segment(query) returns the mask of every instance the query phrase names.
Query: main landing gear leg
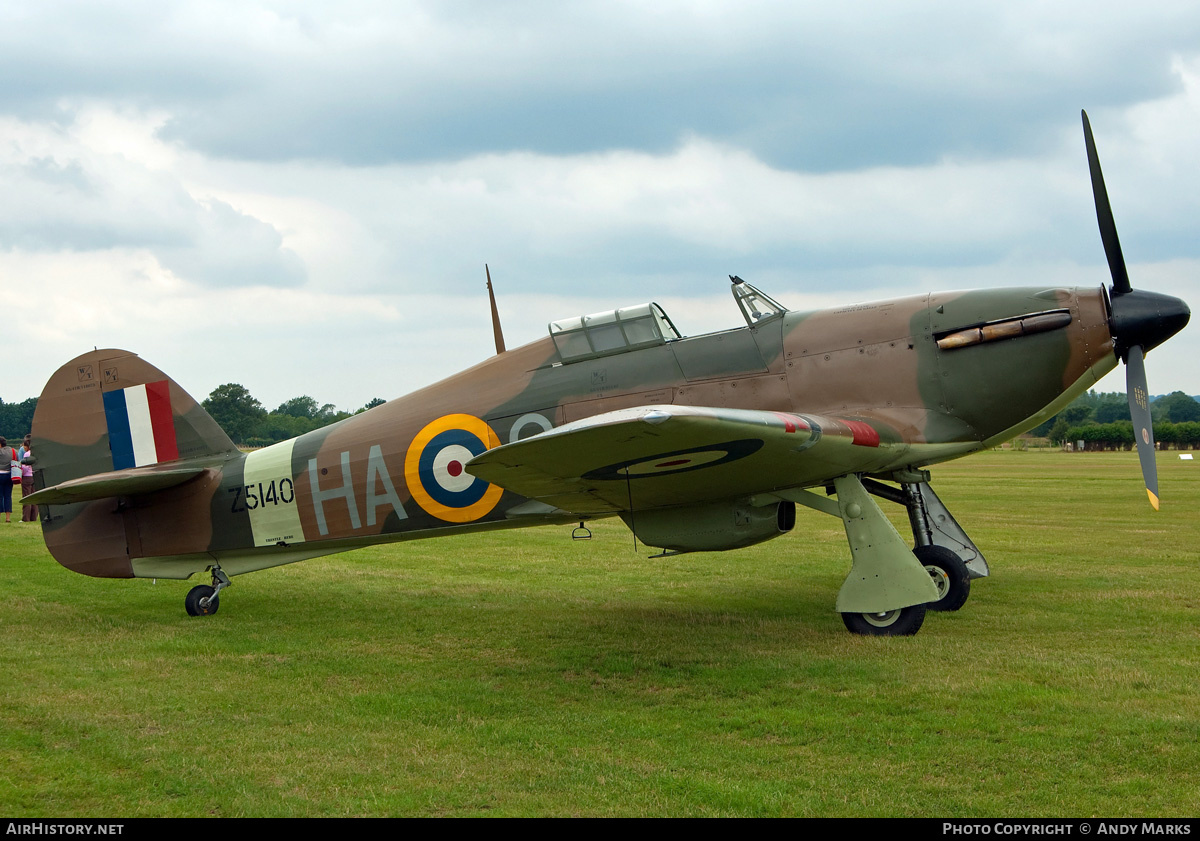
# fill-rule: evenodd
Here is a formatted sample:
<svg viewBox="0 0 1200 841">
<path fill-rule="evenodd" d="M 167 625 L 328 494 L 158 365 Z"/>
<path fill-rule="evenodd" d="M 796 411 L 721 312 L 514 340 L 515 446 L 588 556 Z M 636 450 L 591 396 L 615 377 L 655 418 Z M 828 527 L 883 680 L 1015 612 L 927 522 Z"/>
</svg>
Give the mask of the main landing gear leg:
<svg viewBox="0 0 1200 841">
<path fill-rule="evenodd" d="M 218 566 L 214 565 L 211 570 L 212 578 L 212 586 L 206 585 L 198 585 L 190 590 L 185 599 L 185 608 L 189 616 L 201 616 L 215 614 L 219 607 L 219 591 L 231 585 L 230 579 Z"/>
<path fill-rule="evenodd" d="M 911 635 L 918 631 L 923 621 L 927 603 L 938 600 L 938 592 L 929 574 L 881 511 L 857 476 L 849 475 L 834 480 L 838 506 L 853 556 L 853 566 L 838 595 L 836 606 L 847 628 L 854 633 L 869 635 Z"/>
<path fill-rule="evenodd" d="M 927 606 L 930 610 L 953 611 L 962 607 L 969 596 L 971 578 L 987 577 L 989 570 L 983 555 L 929 486 L 927 473 L 909 471 L 893 474 L 891 478 L 900 485 L 898 489 L 867 478 L 862 482 L 869 493 L 906 506 L 913 535 L 914 545 L 913 553 L 924 566 L 938 590 L 938 598 Z"/>
</svg>

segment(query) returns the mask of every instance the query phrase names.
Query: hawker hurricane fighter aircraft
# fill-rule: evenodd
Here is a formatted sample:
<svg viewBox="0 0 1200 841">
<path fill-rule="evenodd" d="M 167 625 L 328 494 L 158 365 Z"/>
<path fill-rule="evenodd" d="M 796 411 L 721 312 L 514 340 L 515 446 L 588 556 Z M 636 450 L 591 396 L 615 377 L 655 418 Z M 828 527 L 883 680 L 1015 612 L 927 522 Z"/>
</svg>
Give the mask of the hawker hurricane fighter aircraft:
<svg viewBox="0 0 1200 841">
<path fill-rule="evenodd" d="M 497 354 L 461 374 L 301 437 L 244 455 L 192 398 L 160 370 L 126 350 L 97 350 L 74 359 L 56 372 L 41 395 L 34 420 L 36 493 L 47 546 L 68 569 L 99 577 L 213 578 L 189 592 L 185 606 L 191 615 L 214 614 L 231 576 L 373 544 L 492 529 L 620 516 L 642 542 L 670 553 L 738 549 L 791 531 L 797 503 L 842 519 L 853 563 L 835 603 L 851 632 L 880 635 L 913 634 L 921 627 L 927 608 L 957 610 L 967 598 L 971 579 L 988 575 L 984 557 L 931 489 L 928 466 L 996 445 L 1034 427 L 1064 407 L 1122 361 L 1128 364 L 1129 396 L 1148 493 L 1158 507 L 1143 355 L 1184 327 L 1191 313 L 1180 299 L 1130 288 L 1086 115 L 1085 136 L 1101 233 L 1113 279 L 1112 288 L 1005 288 L 929 294 L 811 312 L 793 312 L 734 276 L 732 290 L 744 327 L 684 338 L 661 307 L 652 303 L 553 322 L 546 337 L 507 351 L 497 329 Z M 905 506 L 916 547 L 911 549 L 882 512 L 875 498 Z"/>
</svg>

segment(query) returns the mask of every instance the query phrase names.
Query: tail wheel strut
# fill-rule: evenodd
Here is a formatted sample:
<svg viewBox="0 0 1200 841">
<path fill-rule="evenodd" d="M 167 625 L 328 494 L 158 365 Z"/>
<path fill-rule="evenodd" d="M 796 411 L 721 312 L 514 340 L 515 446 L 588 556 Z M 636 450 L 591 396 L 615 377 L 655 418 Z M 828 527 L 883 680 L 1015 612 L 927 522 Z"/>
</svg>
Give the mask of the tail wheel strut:
<svg viewBox="0 0 1200 841">
<path fill-rule="evenodd" d="M 188 616 L 203 616 L 215 614 L 219 607 L 219 591 L 231 585 L 230 578 L 217 566 L 213 566 L 212 571 L 212 585 L 198 585 L 190 590 L 185 599 L 185 608 Z"/>
</svg>

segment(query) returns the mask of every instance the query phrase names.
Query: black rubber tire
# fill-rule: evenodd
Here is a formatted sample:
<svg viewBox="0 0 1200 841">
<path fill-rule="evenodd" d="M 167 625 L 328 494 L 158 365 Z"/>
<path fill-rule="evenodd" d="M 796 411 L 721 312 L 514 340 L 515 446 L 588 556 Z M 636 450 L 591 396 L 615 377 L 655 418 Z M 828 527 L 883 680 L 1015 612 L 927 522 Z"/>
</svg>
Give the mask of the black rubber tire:
<svg viewBox="0 0 1200 841">
<path fill-rule="evenodd" d="M 970 574 L 965 562 L 950 549 L 936 545 L 919 546 L 913 551 L 916 558 L 929 572 L 942 595 L 938 600 L 928 603 L 928 609 L 936 611 L 957 611 L 967 602 L 970 592 Z"/>
<path fill-rule="evenodd" d="M 219 607 L 219 595 L 214 595 L 216 589 L 208 585 L 198 585 L 190 590 L 185 599 L 185 608 L 189 616 L 197 616 L 212 615 L 216 613 Z M 208 597 L 209 601 L 205 606 L 201 606 L 200 600 Z"/>
<path fill-rule="evenodd" d="M 926 613 L 926 605 L 921 604 L 879 614 L 841 613 L 843 621 L 848 630 L 856 634 L 874 636 L 906 636 L 916 634 L 921 627 Z"/>
</svg>

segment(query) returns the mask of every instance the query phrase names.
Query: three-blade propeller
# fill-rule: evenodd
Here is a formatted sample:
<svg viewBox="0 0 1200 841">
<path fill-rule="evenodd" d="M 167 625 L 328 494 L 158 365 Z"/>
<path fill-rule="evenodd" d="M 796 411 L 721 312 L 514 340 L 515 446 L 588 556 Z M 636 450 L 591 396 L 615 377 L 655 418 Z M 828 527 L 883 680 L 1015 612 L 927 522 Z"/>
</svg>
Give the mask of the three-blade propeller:
<svg viewBox="0 0 1200 841">
<path fill-rule="evenodd" d="M 1127 393 L 1140 463 L 1149 500 L 1155 509 L 1159 508 L 1158 486 L 1153 432 L 1144 362 L 1145 353 L 1182 329 L 1189 320 L 1190 310 L 1182 300 L 1169 296 L 1132 289 L 1116 229 L 1088 117 L 1085 110 L 1082 115 L 1090 174 L 1100 232 L 1113 280 L 1110 325 L 1118 356 L 1127 364 Z"/>
</svg>

